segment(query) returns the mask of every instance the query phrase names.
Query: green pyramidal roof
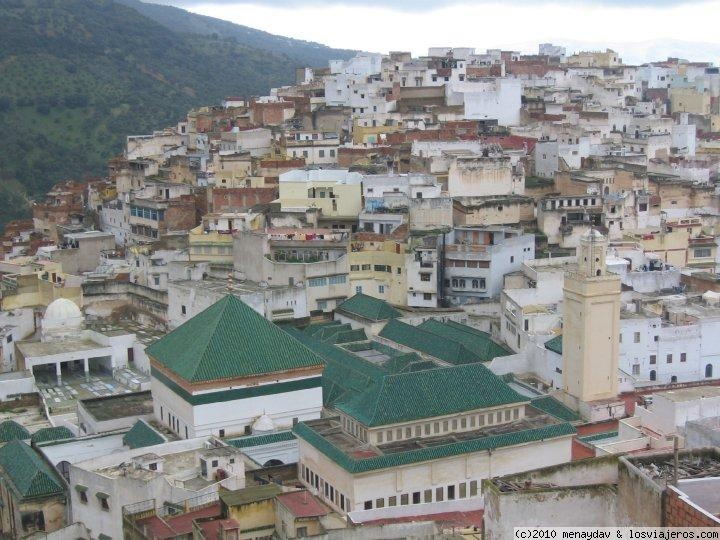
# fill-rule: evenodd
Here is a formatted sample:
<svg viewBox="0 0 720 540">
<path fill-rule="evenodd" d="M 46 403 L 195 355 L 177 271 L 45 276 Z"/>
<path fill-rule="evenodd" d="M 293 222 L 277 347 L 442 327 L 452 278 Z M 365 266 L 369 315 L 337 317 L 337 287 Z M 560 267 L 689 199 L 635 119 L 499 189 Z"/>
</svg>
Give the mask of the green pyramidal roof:
<svg viewBox="0 0 720 540">
<path fill-rule="evenodd" d="M 166 439 L 143 420 L 138 420 L 128 432 L 123 437 L 123 443 L 132 449 L 140 448 L 165 443 Z"/>
<path fill-rule="evenodd" d="M 337 311 L 350 313 L 373 321 L 379 321 L 397 318 L 403 316 L 400 312 L 384 301 L 361 293 L 357 293 L 352 297 L 346 300 L 336 307 Z"/>
<path fill-rule="evenodd" d="M 0 449 L 0 465 L 3 470 L 3 475 L 8 479 L 22 500 L 61 494 L 64 490 L 63 485 L 56 472 L 31 448 L 26 444 L 17 440 L 8 443 Z"/>
<path fill-rule="evenodd" d="M 264 318 L 236 297 L 228 295 L 148 347 L 147 353 L 165 367 L 188 382 L 199 382 L 258 375 L 306 367 L 323 365 L 322 359 L 280 328 Z"/>
</svg>

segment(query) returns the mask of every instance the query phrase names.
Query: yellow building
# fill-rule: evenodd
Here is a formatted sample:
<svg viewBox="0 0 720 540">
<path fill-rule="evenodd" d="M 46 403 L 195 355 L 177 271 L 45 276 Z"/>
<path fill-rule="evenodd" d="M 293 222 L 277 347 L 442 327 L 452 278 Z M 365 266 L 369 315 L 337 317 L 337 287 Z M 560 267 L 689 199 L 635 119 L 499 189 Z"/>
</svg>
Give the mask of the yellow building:
<svg viewBox="0 0 720 540">
<path fill-rule="evenodd" d="M 565 274 L 564 285 L 564 308 L 562 345 L 564 388 L 565 392 L 585 403 L 600 400 L 617 399 L 618 390 L 618 371 L 620 320 L 620 276 L 607 272 L 606 261 L 607 240 L 597 230 L 591 229 L 581 238 L 578 253 L 578 269 Z"/>
<path fill-rule="evenodd" d="M 233 265 L 233 232 L 241 230 L 255 230 L 264 227 L 265 223 L 263 214 L 250 212 L 240 213 L 214 213 L 203 216 L 201 225 L 190 230 L 188 235 L 189 259 L 192 262 L 207 261 L 211 263 L 226 265 Z"/>
<path fill-rule="evenodd" d="M 404 128 L 394 125 L 366 126 L 360 125 L 360 120 L 355 120 L 353 127 L 353 144 L 377 144 L 382 140 L 384 135 L 404 130 Z"/>
<path fill-rule="evenodd" d="M 709 92 L 699 92 L 693 88 L 672 88 L 668 91 L 671 104 L 671 112 L 684 112 L 702 115 L 709 115 L 711 111 L 711 98 Z"/>
<path fill-rule="evenodd" d="M 240 533 L 237 540 L 261 538 L 271 538 L 275 529 L 275 497 L 282 492 L 282 488 L 277 484 L 271 483 L 266 485 L 248 487 L 243 489 L 232 491 L 221 491 L 219 495 L 221 503 L 223 517 L 236 520 L 240 525 Z"/>
<path fill-rule="evenodd" d="M 714 267 L 717 250 L 714 236 L 704 233 L 701 218 L 691 217 L 666 222 L 659 230 L 637 231 L 626 234 L 624 239 L 642 244 L 645 254 L 652 253 L 660 260 L 666 263 L 680 268 L 689 266 L 698 267 Z"/>
<path fill-rule="evenodd" d="M 406 260 L 408 249 L 407 240 L 401 236 L 395 238 L 391 235 L 383 235 L 372 233 L 357 233 L 353 238 L 350 244 L 349 260 L 350 264 L 350 293 L 362 293 L 398 305 L 407 305 L 407 283 Z"/>
<path fill-rule="evenodd" d="M 48 262 L 42 266 L 35 263 L 24 265 L 17 265 L 17 274 L 11 271 L 3 276 L 0 285 L 0 309 L 9 310 L 26 307 L 46 306 L 58 298 L 68 298 L 78 305 L 83 306 L 82 287 L 78 284 L 68 285 L 69 276 L 63 272 L 60 263 Z M 3 270 L 8 270 L 14 263 L 5 263 Z"/>
<path fill-rule="evenodd" d="M 347 224 L 356 224 L 358 216 L 362 210 L 362 175 L 356 172 L 350 172 L 345 169 L 297 169 L 279 175 L 279 199 L 275 202 L 280 202 L 282 211 L 316 208 L 321 211 L 319 222 L 337 228 L 342 226 L 343 222 Z"/>
</svg>

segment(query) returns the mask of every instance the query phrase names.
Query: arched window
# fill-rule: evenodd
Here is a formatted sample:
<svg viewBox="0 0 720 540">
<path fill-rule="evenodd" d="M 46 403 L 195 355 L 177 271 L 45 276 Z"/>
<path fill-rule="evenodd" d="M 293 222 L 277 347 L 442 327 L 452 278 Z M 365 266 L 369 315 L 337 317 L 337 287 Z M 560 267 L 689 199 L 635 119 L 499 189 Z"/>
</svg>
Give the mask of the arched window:
<svg viewBox="0 0 720 540">
<path fill-rule="evenodd" d="M 601 271 L 599 268 L 596 272 L 596 276 L 600 276 L 601 275 Z"/>
<path fill-rule="evenodd" d="M 651 370 L 649 376 L 650 374 L 650 379 L 651 381 L 655 381 L 656 379 L 656 372 L 655 370 Z"/>
<path fill-rule="evenodd" d="M 676 383 L 677 381 L 677 376 L 673 375 L 672 377 L 671 375 L 671 381 L 669 382 L 673 383 Z"/>
<path fill-rule="evenodd" d="M 472 282 L 472 288 L 476 289 L 479 288 L 479 280 L 475 279 L 473 279 Z"/>
<path fill-rule="evenodd" d="M 452 287 L 458 287 L 458 280 L 454 278 L 452 280 Z"/>
<path fill-rule="evenodd" d="M 713 368 L 712 364 L 707 364 L 705 367 L 705 377 L 707 378 L 711 378 L 713 375 Z"/>
</svg>

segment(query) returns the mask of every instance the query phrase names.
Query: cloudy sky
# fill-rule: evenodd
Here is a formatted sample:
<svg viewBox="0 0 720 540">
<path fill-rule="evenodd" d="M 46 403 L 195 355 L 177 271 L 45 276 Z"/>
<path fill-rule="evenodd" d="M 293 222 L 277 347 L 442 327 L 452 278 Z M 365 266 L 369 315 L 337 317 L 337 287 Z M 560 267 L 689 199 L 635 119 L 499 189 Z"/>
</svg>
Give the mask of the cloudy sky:
<svg viewBox="0 0 720 540">
<path fill-rule="evenodd" d="M 612 47 L 618 50 L 626 63 L 636 63 L 673 56 L 697 60 L 720 61 L 720 44 L 717 40 L 717 22 L 720 18 L 720 0 L 701 1 L 683 0 L 587 0 L 580 1 L 544 0 L 479 0 L 340 0 L 152 0 L 158 3 L 170 4 L 198 13 L 227 20 L 276 34 L 323 43 L 334 47 L 383 52 L 394 50 L 411 50 L 415 55 L 425 54 L 429 46 L 469 46 L 477 49 L 500 48 L 536 52 L 538 42 L 549 42 L 565 45 L 569 52 L 579 49 Z"/>
</svg>

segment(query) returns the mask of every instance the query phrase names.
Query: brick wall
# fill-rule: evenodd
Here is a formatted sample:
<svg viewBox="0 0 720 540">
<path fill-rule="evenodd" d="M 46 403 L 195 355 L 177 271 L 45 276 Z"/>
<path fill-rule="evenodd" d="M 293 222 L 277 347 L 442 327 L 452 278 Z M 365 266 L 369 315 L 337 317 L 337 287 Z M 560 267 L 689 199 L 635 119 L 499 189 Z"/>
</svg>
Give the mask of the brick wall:
<svg viewBox="0 0 720 540">
<path fill-rule="evenodd" d="M 211 195 L 211 212 L 221 212 L 242 211 L 254 205 L 259 204 L 268 203 L 278 197 L 278 189 L 274 187 L 264 187 L 260 188 L 213 188 Z"/>
<path fill-rule="evenodd" d="M 677 490 L 672 486 L 668 486 L 664 493 L 664 503 L 663 526 L 670 527 L 720 527 L 720 519 L 715 518 L 700 510 L 687 500 L 686 496 Z"/>
</svg>

